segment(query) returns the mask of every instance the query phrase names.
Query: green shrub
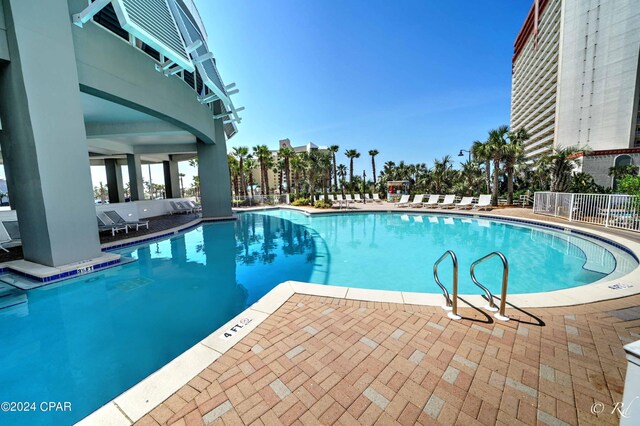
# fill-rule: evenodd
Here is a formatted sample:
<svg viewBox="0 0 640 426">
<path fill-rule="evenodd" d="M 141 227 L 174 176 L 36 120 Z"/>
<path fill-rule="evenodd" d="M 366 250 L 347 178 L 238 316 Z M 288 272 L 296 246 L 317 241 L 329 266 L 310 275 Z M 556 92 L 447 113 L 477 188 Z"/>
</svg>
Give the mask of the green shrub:
<svg viewBox="0 0 640 426">
<path fill-rule="evenodd" d="M 618 192 L 625 194 L 632 195 L 640 196 L 640 176 L 626 176 L 619 180 L 618 185 Z"/>
<path fill-rule="evenodd" d="M 322 200 L 315 202 L 314 207 L 322 209 L 331 208 L 332 208 L 332 203 L 325 201 Z"/>
<path fill-rule="evenodd" d="M 311 204 L 311 202 L 309 198 L 299 198 L 297 199 L 290 204 L 293 206 L 310 206 Z"/>
</svg>

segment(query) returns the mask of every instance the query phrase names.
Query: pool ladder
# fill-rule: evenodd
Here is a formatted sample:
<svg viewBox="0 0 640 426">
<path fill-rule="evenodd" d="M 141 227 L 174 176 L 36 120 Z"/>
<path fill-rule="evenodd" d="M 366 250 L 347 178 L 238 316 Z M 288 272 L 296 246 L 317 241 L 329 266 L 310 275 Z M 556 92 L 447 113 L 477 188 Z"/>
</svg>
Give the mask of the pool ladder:
<svg viewBox="0 0 640 426">
<path fill-rule="evenodd" d="M 501 321 L 508 321 L 509 317 L 505 315 L 506 301 L 508 282 L 509 267 L 507 259 L 501 252 L 495 251 L 473 262 L 470 268 L 470 276 L 475 285 L 484 291 L 489 304 L 484 308 L 495 313 L 494 317 Z M 434 275 L 434 279 L 443 292 L 445 299 L 445 304 L 442 308 L 449 311 L 447 315 L 450 319 L 457 320 L 461 319 L 457 312 L 458 276 L 458 262 L 455 253 L 451 250 L 447 250 L 434 264 L 433 271 Z M 503 271 L 500 307 L 496 307 L 493 295 L 488 288 L 480 283 L 475 276 L 475 269 L 477 265 L 496 256 L 501 259 L 503 266 Z M 442 261 L 448 257 L 451 257 L 453 264 L 453 287 L 451 296 L 445 286 L 441 283 L 438 273 L 438 267 Z"/>
</svg>

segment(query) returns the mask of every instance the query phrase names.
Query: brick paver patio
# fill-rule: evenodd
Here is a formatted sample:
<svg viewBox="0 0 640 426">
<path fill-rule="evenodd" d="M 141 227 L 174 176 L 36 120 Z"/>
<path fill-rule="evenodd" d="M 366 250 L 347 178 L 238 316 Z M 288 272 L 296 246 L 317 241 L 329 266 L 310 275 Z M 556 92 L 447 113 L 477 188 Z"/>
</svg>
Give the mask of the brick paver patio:
<svg viewBox="0 0 640 426">
<path fill-rule="evenodd" d="M 355 301 L 312 296 L 294 295 L 277 311 L 225 354 L 136 424 L 145 425 L 254 424 L 258 425 L 297 424 L 459 424 L 463 425 L 524 424 L 618 424 L 618 416 L 611 413 L 614 403 L 622 400 L 626 362 L 622 345 L 640 338 L 640 296 L 566 308 L 506 310 L 513 320 L 506 322 L 495 322 L 481 310 L 462 309 L 463 321 L 450 321 L 440 308 Z M 601 414 L 592 414 L 591 408 L 594 403 L 604 403 Z"/>
</svg>

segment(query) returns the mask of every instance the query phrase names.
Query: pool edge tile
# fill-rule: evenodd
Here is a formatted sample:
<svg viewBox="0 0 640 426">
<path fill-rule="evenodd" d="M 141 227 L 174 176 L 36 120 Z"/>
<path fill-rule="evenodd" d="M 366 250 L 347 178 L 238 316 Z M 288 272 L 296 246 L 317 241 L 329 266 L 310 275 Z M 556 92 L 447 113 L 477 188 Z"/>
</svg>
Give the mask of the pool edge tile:
<svg viewBox="0 0 640 426">
<path fill-rule="evenodd" d="M 78 422 L 74 425 L 81 426 L 92 426 L 96 425 L 107 426 L 130 426 L 132 423 L 116 405 L 113 401 L 109 402 Z"/>
</svg>

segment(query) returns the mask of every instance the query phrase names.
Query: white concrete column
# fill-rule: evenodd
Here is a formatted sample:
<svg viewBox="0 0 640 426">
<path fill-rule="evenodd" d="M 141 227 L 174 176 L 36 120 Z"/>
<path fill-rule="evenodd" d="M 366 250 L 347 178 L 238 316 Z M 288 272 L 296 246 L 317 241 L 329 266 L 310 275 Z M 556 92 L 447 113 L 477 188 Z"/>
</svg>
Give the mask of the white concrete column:
<svg viewBox="0 0 640 426">
<path fill-rule="evenodd" d="M 634 426 L 640 424 L 640 340 L 624 346 L 628 363 L 627 368 L 623 398 L 623 404 L 619 406 L 620 422 L 620 426 Z"/>
</svg>

